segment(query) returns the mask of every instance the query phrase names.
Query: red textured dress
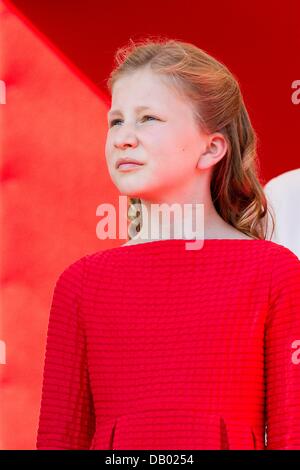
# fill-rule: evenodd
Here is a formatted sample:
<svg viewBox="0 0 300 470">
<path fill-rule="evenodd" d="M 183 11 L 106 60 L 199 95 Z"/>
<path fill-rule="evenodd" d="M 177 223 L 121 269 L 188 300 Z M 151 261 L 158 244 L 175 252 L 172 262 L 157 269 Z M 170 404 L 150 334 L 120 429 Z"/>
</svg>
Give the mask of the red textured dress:
<svg viewBox="0 0 300 470">
<path fill-rule="evenodd" d="M 61 273 L 55 285 L 49 320 L 39 424 L 36 445 L 37 449 L 193 450 L 224 449 L 300 449 L 300 262 L 294 253 L 283 246 L 267 240 L 231 239 L 206 239 L 201 250 L 186 250 L 184 239 L 159 240 L 98 251 L 76 260 Z"/>
</svg>

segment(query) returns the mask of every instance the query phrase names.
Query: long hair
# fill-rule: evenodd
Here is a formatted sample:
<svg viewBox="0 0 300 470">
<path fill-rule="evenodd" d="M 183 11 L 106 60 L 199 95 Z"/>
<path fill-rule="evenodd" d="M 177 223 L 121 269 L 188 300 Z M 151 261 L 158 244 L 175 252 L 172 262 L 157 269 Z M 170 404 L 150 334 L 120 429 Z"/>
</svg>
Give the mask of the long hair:
<svg viewBox="0 0 300 470">
<path fill-rule="evenodd" d="M 226 154 L 214 167 L 212 171 L 210 186 L 212 201 L 218 214 L 229 224 L 248 236 L 258 239 L 265 239 L 267 235 L 268 213 L 269 208 L 266 197 L 259 179 L 259 161 L 257 155 L 258 138 L 252 126 L 237 79 L 224 64 L 193 44 L 157 36 L 135 41 L 130 39 L 128 44 L 116 50 L 114 59 L 116 64 L 107 81 L 108 90 L 112 93 L 114 83 L 121 77 L 144 67 L 150 67 L 151 71 L 163 75 L 169 79 L 171 84 L 190 101 L 196 122 L 208 133 L 221 132 L 225 138 L 228 146 Z M 140 198 L 130 198 L 128 217 L 137 232 L 141 227 Z M 272 234 L 274 230 L 274 219 L 270 210 L 273 225 Z"/>
</svg>

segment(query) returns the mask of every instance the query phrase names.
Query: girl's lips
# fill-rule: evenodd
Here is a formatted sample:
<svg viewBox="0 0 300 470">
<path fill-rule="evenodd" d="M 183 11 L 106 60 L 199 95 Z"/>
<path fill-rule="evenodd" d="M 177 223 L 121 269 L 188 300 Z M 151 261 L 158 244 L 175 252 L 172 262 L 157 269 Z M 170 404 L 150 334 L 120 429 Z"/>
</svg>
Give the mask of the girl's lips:
<svg viewBox="0 0 300 470">
<path fill-rule="evenodd" d="M 138 167 L 143 166 L 143 164 L 131 163 L 121 163 L 118 168 L 118 170 L 122 171 L 127 170 L 136 169 Z"/>
</svg>

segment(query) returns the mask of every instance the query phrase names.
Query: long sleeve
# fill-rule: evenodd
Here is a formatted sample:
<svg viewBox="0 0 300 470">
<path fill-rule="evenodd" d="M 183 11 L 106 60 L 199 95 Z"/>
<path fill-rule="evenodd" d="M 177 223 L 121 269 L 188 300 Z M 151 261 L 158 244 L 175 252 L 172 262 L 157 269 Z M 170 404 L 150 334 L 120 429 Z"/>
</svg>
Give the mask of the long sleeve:
<svg viewBox="0 0 300 470">
<path fill-rule="evenodd" d="M 36 444 L 36 449 L 89 449 L 95 428 L 95 416 L 92 395 L 90 387 L 86 353 L 86 341 L 80 315 L 80 302 L 86 255 L 67 267 L 60 275 L 55 285 L 49 317 L 43 377 L 43 383 L 38 430 Z"/>
<path fill-rule="evenodd" d="M 277 251 L 272 268 L 272 277 L 270 293 L 270 306 L 265 326 L 265 383 L 266 387 L 265 404 L 265 414 L 267 429 L 267 440 L 266 449 L 281 450 L 300 450 L 300 262 L 294 253 L 280 244 Z"/>
</svg>

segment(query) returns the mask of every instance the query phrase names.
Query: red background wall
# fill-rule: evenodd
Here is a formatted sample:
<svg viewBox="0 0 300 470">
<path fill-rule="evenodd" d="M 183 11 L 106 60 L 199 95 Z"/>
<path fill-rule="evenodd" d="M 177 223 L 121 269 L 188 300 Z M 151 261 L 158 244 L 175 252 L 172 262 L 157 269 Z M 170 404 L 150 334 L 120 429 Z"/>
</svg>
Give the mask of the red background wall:
<svg viewBox="0 0 300 470">
<path fill-rule="evenodd" d="M 281 173 L 299 167 L 300 92 L 296 93 L 291 84 L 300 78 L 299 2 L 290 0 L 277 5 L 270 2 L 229 0 L 216 2 L 153 0 L 148 3 L 133 1 L 102 2 L 94 0 L 42 0 L 16 0 L 1 2 L 1 22 L 2 56 L 0 60 L 0 79 L 6 83 L 6 104 L 0 104 L 1 134 L 1 212 L 2 222 L 1 305 L 0 339 L 6 344 L 6 364 L 0 364 L 1 394 L 1 408 L 0 449 L 29 449 L 35 446 L 48 315 L 55 280 L 64 267 L 84 254 L 120 244 L 126 240 L 99 240 L 96 235 L 96 207 L 105 201 L 117 205 L 118 192 L 111 182 L 106 168 L 104 150 L 107 127 L 106 115 L 110 102 L 105 82 L 113 66 L 113 55 L 116 49 L 132 38 L 158 34 L 194 43 L 225 63 L 239 80 L 249 114 L 258 134 L 262 184 Z"/>
</svg>

